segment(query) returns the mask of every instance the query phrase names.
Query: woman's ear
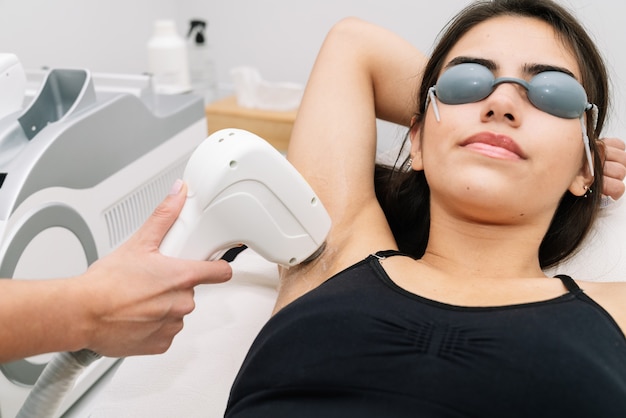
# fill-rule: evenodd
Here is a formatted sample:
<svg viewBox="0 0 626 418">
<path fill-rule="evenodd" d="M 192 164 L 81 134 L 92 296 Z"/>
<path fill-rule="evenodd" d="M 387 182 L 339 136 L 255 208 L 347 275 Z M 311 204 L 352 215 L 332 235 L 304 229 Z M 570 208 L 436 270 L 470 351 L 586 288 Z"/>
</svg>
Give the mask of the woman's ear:
<svg viewBox="0 0 626 418">
<path fill-rule="evenodd" d="M 582 175 L 578 174 L 575 178 L 568 189 L 573 195 L 581 197 L 590 192 L 590 187 L 593 182 L 593 178 L 589 175 Z"/>
<path fill-rule="evenodd" d="M 582 166 L 579 172 L 575 177 L 570 185 L 568 189 L 573 195 L 578 196 L 583 196 L 588 193 L 593 192 L 590 188 L 594 181 L 594 176 L 592 175 L 587 163 L 585 162 Z"/>
<path fill-rule="evenodd" d="M 423 170 L 422 149 L 421 126 L 415 122 L 416 117 L 414 116 L 411 122 L 411 128 L 409 132 L 409 137 L 411 142 L 410 153 L 412 161 L 412 170 L 419 171 Z"/>
<path fill-rule="evenodd" d="M 589 193 L 596 192 L 590 189 L 590 188 L 594 181 L 594 177 L 591 173 L 591 169 L 585 159 L 577 176 L 573 180 L 568 190 L 576 196 L 583 196 Z M 604 144 L 600 141 L 596 141 L 596 145 L 595 150 L 592 150 L 592 162 L 597 166 L 599 160 L 604 163 L 605 159 L 605 151 Z M 599 154 L 600 158 L 595 158 L 597 153 Z"/>
</svg>

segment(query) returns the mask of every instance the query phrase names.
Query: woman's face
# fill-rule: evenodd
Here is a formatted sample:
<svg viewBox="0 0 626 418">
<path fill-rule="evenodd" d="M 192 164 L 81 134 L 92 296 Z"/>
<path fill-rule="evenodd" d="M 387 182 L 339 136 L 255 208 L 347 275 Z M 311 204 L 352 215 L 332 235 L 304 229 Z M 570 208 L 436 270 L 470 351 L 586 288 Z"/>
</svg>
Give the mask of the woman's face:
<svg viewBox="0 0 626 418">
<path fill-rule="evenodd" d="M 486 218 L 491 222 L 507 222 L 540 213 L 551 218 L 564 192 L 568 189 L 577 196 L 585 193 L 584 186 L 591 183 L 585 165 L 582 132 L 579 119 L 563 119 L 535 108 L 528 100 L 526 90 L 518 84 L 504 83 L 498 86 L 490 96 L 478 102 L 458 105 L 448 105 L 437 101 L 441 119 L 439 123 L 435 118 L 432 104 L 428 107 L 422 131 L 413 131 L 412 143 L 413 167 L 417 170 L 424 169 L 431 191 L 431 201 L 478 219 Z M 495 77 L 514 77 L 528 81 L 538 72 L 554 68 L 570 73 L 580 81 L 580 71 L 574 55 L 548 24 L 536 19 L 521 17 L 504 16 L 491 19 L 476 26 L 466 33 L 450 51 L 445 60 L 444 69 L 459 62 L 489 62 Z"/>
</svg>

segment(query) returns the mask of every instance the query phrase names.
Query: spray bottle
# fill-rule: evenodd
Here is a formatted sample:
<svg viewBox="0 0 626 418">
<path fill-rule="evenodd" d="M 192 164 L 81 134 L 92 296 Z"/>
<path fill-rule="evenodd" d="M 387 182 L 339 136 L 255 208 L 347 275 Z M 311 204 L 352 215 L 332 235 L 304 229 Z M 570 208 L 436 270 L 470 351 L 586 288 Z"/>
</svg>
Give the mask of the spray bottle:
<svg viewBox="0 0 626 418">
<path fill-rule="evenodd" d="M 199 19 L 190 20 L 189 30 L 187 35 L 188 43 L 189 68 L 190 70 L 192 91 L 204 97 L 205 105 L 217 99 L 217 82 L 214 62 L 211 48 L 206 35 L 207 24 L 206 21 Z"/>
</svg>

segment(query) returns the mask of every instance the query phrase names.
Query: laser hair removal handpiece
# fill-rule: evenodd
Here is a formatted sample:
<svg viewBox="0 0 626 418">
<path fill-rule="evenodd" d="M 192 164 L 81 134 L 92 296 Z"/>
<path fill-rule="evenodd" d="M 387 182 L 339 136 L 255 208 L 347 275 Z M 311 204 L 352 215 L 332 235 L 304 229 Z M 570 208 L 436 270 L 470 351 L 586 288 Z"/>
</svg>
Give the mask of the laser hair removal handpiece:
<svg viewBox="0 0 626 418">
<path fill-rule="evenodd" d="M 186 202 L 177 220 L 164 239 L 160 247 L 162 254 L 188 259 L 215 260 L 222 256 L 228 249 L 244 244 L 269 261 L 288 267 L 298 264 L 318 254 L 322 249 L 331 224 L 330 218 L 323 205 L 306 181 L 281 153 L 263 139 L 247 131 L 238 129 L 224 129 L 212 134 L 200 144 L 189 159 L 183 177 L 188 189 Z"/>
<path fill-rule="evenodd" d="M 160 249 L 163 254 L 188 259 L 218 259 L 230 248 L 244 244 L 269 261 L 289 267 L 310 259 L 322 250 L 331 225 L 330 218 L 322 204 L 309 185 L 285 157 L 263 139 L 247 131 L 236 129 L 225 129 L 210 135 L 193 152 L 184 171 L 183 180 L 188 184 L 187 199 L 179 216 L 161 244 Z M 62 353 L 46 369 L 31 392 L 17 416 L 21 418 L 52 416 L 65 393 L 82 369 L 100 356 L 87 349 L 72 353 Z"/>
</svg>

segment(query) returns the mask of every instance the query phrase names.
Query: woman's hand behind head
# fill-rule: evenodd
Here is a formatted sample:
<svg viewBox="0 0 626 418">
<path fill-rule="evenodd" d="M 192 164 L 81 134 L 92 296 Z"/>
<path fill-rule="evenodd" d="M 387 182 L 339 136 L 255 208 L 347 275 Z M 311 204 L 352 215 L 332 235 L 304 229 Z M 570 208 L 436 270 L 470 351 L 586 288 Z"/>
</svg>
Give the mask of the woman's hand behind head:
<svg viewBox="0 0 626 418">
<path fill-rule="evenodd" d="M 626 187 L 623 180 L 626 176 L 626 144 L 621 140 L 617 138 L 606 138 L 602 139 L 605 145 L 605 154 L 604 173 L 603 194 L 614 199 L 619 199 L 625 193 Z"/>
</svg>

